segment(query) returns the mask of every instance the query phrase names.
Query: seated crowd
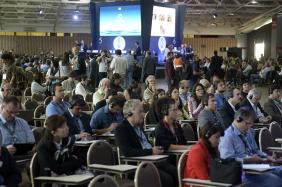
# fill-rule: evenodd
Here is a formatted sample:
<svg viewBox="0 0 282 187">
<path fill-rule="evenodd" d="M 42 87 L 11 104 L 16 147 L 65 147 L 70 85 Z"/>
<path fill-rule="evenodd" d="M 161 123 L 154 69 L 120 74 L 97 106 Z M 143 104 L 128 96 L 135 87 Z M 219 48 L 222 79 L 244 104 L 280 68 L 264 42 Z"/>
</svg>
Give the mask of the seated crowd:
<svg viewBox="0 0 282 187">
<path fill-rule="evenodd" d="M 75 46 L 71 52 L 65 53 L 63 58 L 40 56 L 15 58 L 14 53 L 2 53 L 2 80 L 0 96 L 0 114 L 1 150 L 0 185 L 11 186 L 17 186 L 21 180 L 21 175 L 15 163 L 19 144 L 30 144 L 35 145 L 32 153 L 37 153 L 40 167 L 40 176 L 47 176 L 70 175 L 86 169 L 86 150 L 80 150 L 75 146 L 75 142 L 93 139 L 103 135 L 113 135 L 115 141 L 109 143 L 119 148 L 121 154 L 126 157 L 134 157 L 152 155 L 161 155 L 173 150 L 184 150 L 189 151 L 184 169 L 184 178 L 190 178 L 206 180 L 210 179 L 211 160 L 218 158 L 227 159 L 233 159 L 241 163 L 256 163 L 275 162 L 277 158 L 262 151 L 258 147 L 252 127 L 254 123 L 267 125 L 274 121 L 282 126 L 282 104 L 280 96 L 281 87 L 281 63 L 274 64 L 273 59 L 257 61 L 241 61 L 234 57 L 223 59 L 218 56 L 216 50 L 211 60 L 205 57 L 202 61 L 196 56 L 188 57 L 171 52 L 167 53 L 165 70 L 168 90 L 161 89 L 156 78 L 156 63 L 152 53 L 146 52 L 142 68 L 138 65 L 135 57 L 129 49 L 128 55 L 123 56 L 120 50 L 116 50 L 116 54 L 113 58 L 105 49 L 97 56 L 90 54 L 83 58 L 79 53 L 79 47 Z M 44 135 L 37 141 L 32 131 L 34 124 L 30 124 L 24 119 L 17 116 L 18 111 L 25 110 L 22 104 L 25 99 L 22 95 L 23 91 L 27 86 L 31 86 L 31 95 L 38 94 L 51 100 L 44 107 Z M 282 186 L 282 168 L 278 166 L 270 172 L 258 175 L 245 174 L 242 178 L 243 186 Z M 160 177 L 162 186 L 173 187 L 179 185 L 176 158 L 171 155 L 166 161 L 155 163 Z M 183 124 L 187 122 L 195 124 L 194 133 L 199 134 L 198 141 L 191 146 L 183 129 Z M 260 89 L 255 86 L 256 79 L 273 83 L 269 88 L 269 97 L 265 103 L 261 103 L 262 94 Z M 144 131 L 147 126 L 154 127 L 153 139 Z M 33 75 L 33 81 L 28 80 L 28 71 Z M 134 76 L 142 69 L 141 77 Z M 145 89 L 142 85 L 144 77 Z"/>
</svg>

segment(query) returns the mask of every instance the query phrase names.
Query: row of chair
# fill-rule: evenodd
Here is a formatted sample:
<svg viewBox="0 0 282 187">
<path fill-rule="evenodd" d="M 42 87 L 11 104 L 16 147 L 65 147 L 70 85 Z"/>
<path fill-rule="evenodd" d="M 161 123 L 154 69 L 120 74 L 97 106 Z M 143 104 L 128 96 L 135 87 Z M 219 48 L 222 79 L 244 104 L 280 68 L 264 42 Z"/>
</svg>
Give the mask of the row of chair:
<svg viewBox="0 0 282 187">
<path fill-rule="evenodd" d="M 148 162 L 142 162 L 138 167 L 136 171 L 135 176 L 134 182 L 126 180 L 120 180 L 119 183 L 115 182 L 113 183 L 109 177 L 102 176 L 97 179 L 93 179 L 93 181 L 88 185 L 91 187 L 98 185 L 105 186 L 106 184 L 110 187 L 111 185 L 120 186 L 118 185 L 124 186 L 125 183 L 130 186 L 134 186 L 133 183 L 137 187 L 160 187 L 161 185 L 159 174 L 157 169 L 152 163 Z M 114 165 L 116 165 L 115 159 L 114 152 L 111 145 L 104 141 L 97 141 L 92 144 L 89 148 L 87 154 L 87 166 L 90 166 L 91 164 Z M 40 185 L 34 179 L 39 176 L 39 165 L 36 152 L 31 160 L 30 167 L 30 172 L 32 187 Z M 99 179 L 105 177 L 105 181 Z"/>
</svg>

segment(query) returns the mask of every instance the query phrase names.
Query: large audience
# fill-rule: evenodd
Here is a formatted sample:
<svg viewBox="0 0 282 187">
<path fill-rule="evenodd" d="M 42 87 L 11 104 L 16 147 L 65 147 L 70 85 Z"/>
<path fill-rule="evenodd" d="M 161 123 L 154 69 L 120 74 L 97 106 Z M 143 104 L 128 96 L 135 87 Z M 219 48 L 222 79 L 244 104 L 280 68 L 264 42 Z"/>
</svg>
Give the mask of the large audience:
<svg viewBox="0 0 282 187">
<path fill-rule="evenodd" d="M 0 113 L 1 151 L 2 165 L 0 171 L 0 185 L 17 186 L 20 181 L 20 174 L 13 161 L 18 150 L 16 144 L 34 144 L 33 153 L 37 152 L 40 165 L 40 175 L 47 176 L 75 174 L 77 170 L 85 170 L 86 161 L 85 157 L 86 152 L 73 149 L 75 141 L 92 139 L 99 135 L 113 134 L 116 138 L 112 145 L 119 147 L 121 154 L 127 157 L 151 155 L 160 155 L 172 150 L 190 150 L 184 170 L 184 177 L 205 180 L 210 179 L 210 169 L 212 160 L 216 158 L 233 159 L 242 163 L 256 163 L 273 162 L 279 158 L 259 150 L 252 125 L 268 125 L 274 122 L 282 125 L 282 104 L 280 95 L 282 79 L 282 58 L 274 59 L 262 57 L 258 60 L 253 58 L 241 60 L 236 54 L 228 54 L 226 58 L 219 56 L 216 50 L 211 58 L 205 57 L 201 59 L 194 53 L 191 47 L 184 44 L 175 52 L 171 46 L 167 45 L 164 70 L 165 74 L 164 85 L 160 85 L 160 79 L 156 79 L 157 71 L 157 57 L 149 51 L 145 51 L 143 56 L 139 46 L 134 50 L 128 50 L 125 56 L 120 49 L 116 50 L 114 55 L 110 54 L 108 50 L 103 50 L 98 54 L 81 52 L 79 45 L 74 46 L 71 51 L 66 52 L 61 56 L 56 57 L 53 53 L 41 53 L 37 55 L 19 55 L 12 51 L 1 51 L 1 72 Z M 18 112 L 27 110 L 25 103 L 29 100 L 40 103 L 44 106 L 42 117 L 47 118 L 44 122 L 44 136 L 37 141 L 31 129 L 38 124 L 18 116 Z M 273 171 L 259 175 L 244 175 L 243 182 L 247 186 L 282 186 L 282 169 L 278 166 Z M 166 162 L 156 164 L 160 177 L 162 185 L 169 187 L 178 186 L 178 177 L 174 158 L 170 156 Z M 185 136 L 183 123 L 191 123 L 195 124 L 194 133 L 200 135 L 191 138 L 198 138 L 197 144 L 188 145 L 187 141 L 189 137 Z M 147 126 L 154 127 L 153 139 L 149 138 L 144 131 Z M 262 90 L 268 90 L 268 98 L 262 103 Z M 40 95 L 42 100 L 34 100 L 33 95 Z M 27 88 L 31 93 L 31 98 L 27 99 Z M 4 169 L 9 163 L 10 169 Z M 48 104 L 42 101 L 49 99 Z M 12 175 L 15 180 L 11 180 Z"/>
</svg>

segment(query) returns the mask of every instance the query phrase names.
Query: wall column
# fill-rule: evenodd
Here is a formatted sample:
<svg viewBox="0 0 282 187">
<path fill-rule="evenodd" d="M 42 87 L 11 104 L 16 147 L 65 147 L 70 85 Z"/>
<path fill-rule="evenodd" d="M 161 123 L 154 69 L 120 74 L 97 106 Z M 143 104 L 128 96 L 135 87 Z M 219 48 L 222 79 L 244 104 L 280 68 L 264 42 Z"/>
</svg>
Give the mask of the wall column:
<svg viewBox="0 0 282 187">
<path fill-rule="evenodd" d="M 247 57 L 247 34 L 239 34 L 234 37 L 237 39 L 237 46 L 238 48 L 242 48 L 242 54 L 241 58 L 244 59 Z"/>
</svg>

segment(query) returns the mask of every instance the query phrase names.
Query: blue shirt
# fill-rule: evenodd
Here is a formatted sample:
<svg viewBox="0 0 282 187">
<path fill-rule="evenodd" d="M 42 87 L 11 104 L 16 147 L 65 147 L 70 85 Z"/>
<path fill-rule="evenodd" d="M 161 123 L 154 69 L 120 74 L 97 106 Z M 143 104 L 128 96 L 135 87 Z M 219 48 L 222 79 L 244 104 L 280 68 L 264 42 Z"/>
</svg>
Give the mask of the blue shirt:
<svg viewBox="0 0 282 187">
<path fill-rule="evenodd" d="M 14 121 L 10 122 L 7 122 L 4 117 L 0 113 L 0 126 L 1 136 L 0 141 L 2 141 L 2 146 L 6 146 L 16 144 L 30 143 L 34 143 L 35 141 L 33 133 L 30 127 L 26 121 L 24 119 L 16 117 Z"/>
<path fill-rule="evenodd" d="M 215 93 L 215 97 L 217 109 L 218 110 L 222 109 L 224 106 L 224 100 L 226 100 L 225 96 L 224 95 L 224 94 L 219 93 Z"/>
<path fill-rule="evenodd" d="M 47 118 L 53 115 L 61 115 L 65 113 L 67 111 L 68 111 L 69 104 L 68 103 L 63 101 L 64 102 L 58 103 L 54 101 L 52 101 L 47 105 L 46 110 L 46 118 Z"/>
<path fill-rule="evenodd" d="M 249 156 L 256 155 L 260 156 L 261 157 L 265 157 L 268 155 L 267 154 L 259 150 L 259 149 L 254 138 L 253 132 L 254 130 L 250 128 L 246 133 L 245 135 L 241 133 L 237 127 L 233 124 L 225 130 L 224 138 L 223 136 L 220 141 L 219 148 L 221 158 L 225 159 L 228 158 L 234 158 L 239 161 L 243 162 L 243 159 Z"/>
<path fill-rule="evenodd" d="M 103 107 L 97 110 L 92 116 L 90 123 L 91 128 L 94 129 L 102 129 L 107 128 L 113 123 L 121 123 L 123 119 L 123 116 L 121 112 L 115 113 L 115 114 L 110 112 L 109 110 L 109 106 L 108 104 Z"/>
<path fill-rule="evenodd" d="M 140 127 L 133 126 L 134 130 L 137 135 L 141 145 L 142 145 L 142 149 L 152 149 L 152 146 L 148 141 L 146 137 Z"/>
</svg>

